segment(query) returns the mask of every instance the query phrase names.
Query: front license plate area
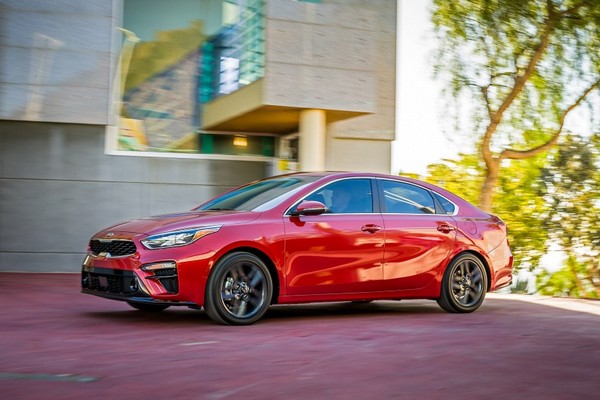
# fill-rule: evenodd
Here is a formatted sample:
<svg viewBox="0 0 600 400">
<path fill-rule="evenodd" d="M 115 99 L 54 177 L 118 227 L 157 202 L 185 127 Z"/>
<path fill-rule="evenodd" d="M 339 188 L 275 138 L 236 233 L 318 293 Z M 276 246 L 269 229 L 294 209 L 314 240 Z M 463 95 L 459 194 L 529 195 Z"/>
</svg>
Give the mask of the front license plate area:
<svg viewBox="0 0 600 400">
<path fill-rule="evenodd" d="M 106 290 L 108 286 L 108 281 L 107 277 L 103 276 L 100 276 L 98 277 L 99 285 L 103 290 Z"/>
</svg>

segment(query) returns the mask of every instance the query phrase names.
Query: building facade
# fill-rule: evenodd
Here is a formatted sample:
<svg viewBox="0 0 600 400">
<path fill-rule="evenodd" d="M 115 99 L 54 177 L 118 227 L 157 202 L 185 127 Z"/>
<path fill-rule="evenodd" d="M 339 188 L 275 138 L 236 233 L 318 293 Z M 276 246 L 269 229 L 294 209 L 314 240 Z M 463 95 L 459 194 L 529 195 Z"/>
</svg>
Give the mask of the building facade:
<svg viewBox="0 0 600 400">
<path fill-rule="evenodd" d="M 396 0 L 231 0 L 114 0 L 82 1 L 0 0 L 0 66 L 0 271 L 78 271 L 90 236 L 101 228 L 123 220 L 149 215 L 190 209 L 226 189 L 262 177 L 295 170 L 356 170 L 390 172 L 391 144 L 395 136 Z"/>
</svg>

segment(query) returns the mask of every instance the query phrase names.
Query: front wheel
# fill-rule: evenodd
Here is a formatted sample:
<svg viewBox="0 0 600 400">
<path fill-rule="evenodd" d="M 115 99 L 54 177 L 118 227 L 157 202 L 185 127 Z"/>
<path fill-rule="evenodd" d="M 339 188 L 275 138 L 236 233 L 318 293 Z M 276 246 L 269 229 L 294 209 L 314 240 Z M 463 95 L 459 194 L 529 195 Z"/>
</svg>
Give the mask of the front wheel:
<svg viewBox="0 0 600 400">
<path fill-rule="evenodd" d="M 471 254 L 463 254 L 456 257 L 450 264 L 443 275 L 440 298 L 437 301 L 440 307 L 449 312 L 458 313 L 467 313 L 472 312 L 479 308 L 485 297 L 487 286 L 487 276 L 482 262 L 475 256 Z"/>
<path fill-rule="evenodd" d="M 272 278 L 264 262 L 255 255 L 244 252 L 238 252 L 227 255 L 216 264 L 209 277 L 205 293 L 205 302 L 204 307 L 208 316 L 216 322 L 224 324 L 241 325 L 251 324 L 263 316 L 270 304 L 273 290 Z"/>
</svg>

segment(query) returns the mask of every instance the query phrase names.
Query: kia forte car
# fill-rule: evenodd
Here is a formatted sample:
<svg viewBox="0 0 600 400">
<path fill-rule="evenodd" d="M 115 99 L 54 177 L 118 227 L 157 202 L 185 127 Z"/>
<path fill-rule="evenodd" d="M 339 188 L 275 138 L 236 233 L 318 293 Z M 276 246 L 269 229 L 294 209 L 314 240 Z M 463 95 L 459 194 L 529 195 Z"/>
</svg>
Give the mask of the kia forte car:
<svg viewBox="0 0 600 400">
<path fill-rule="evenodd" d="M 82 292 L 110 299 L 125 301 L 134 308 L 146 311 L 160 311 L 172 306 L 203 307 L 210 319 L 223 324 L 250 324 L 261 318 L 272 304 L 344 301 L 365 302 L 377 300 L 433 299 L 448 313 L 469 313 L 479 308 L 488 292 L 511 284 L 513 257 L 508 243 L 506 225 L 499 217 L 486 213 L 446 190 L 414 179 L 380 174 L 338 173 L 297 173 L 269 178 L 244 185 L 215 198 L 190 211 L 149 217 L 114 225 L 97 233 L 91 238 L 82 268 Z"/>
</svg>

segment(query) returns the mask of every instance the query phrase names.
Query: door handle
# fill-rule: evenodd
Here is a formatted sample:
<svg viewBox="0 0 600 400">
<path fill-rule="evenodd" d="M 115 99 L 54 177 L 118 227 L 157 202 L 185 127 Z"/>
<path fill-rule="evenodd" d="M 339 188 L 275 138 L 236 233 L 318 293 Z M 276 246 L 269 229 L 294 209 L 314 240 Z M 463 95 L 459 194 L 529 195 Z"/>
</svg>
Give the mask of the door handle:
<svg viewBox="0 0 600 400">
<path fill-rule="evenodd" d="M 437 230 L 444 233 L 450 233 L 450 232 L 455 230 L 456 229 L 454 226 L 447 224 L 440 224 L 439 226 L 438 224 Z"/>
<path fill-rule="evenodd" d="M 361 227 L 361 231 L 366 232 L 373 234 L 382 229 L 380 226 L 373 224 L 366 224 Z"/>
</svg>

